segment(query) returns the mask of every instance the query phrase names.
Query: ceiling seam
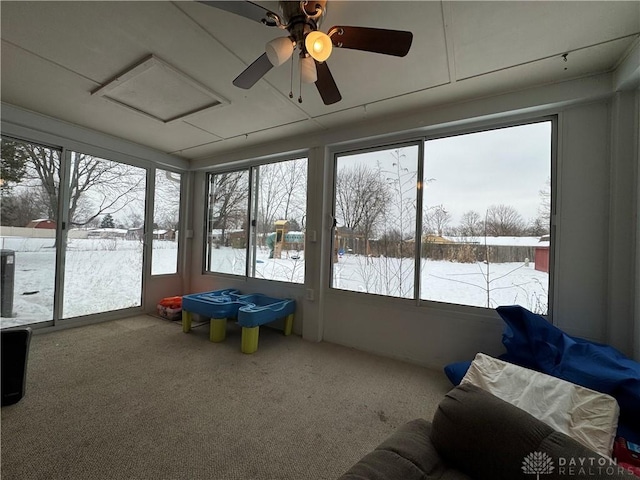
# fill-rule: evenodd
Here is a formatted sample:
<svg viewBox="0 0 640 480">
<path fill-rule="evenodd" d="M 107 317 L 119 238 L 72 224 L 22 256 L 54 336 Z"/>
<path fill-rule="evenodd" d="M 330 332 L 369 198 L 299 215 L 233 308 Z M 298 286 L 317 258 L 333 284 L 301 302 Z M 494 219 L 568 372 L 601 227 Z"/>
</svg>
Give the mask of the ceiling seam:
<svg viewBox="0 0 640 480">
<path fill-rule="evenodd" d="M 222 140 L 215 141 L 211 142 L 207 142 L 182 149 L 171 152 L 169 154 L 179 154 L 176 152 L 185 152 L 191 149 L 199 148 L 214 144 L 220 141 L 224 141 L 236 139 L 245 137 L 246 139 L 251 135 L 268 132 L 268 131 L 300 123 L 300 121 L 296 121 L 290 122 L 275 126 L 257 130 L 250 132 L 232 136 L 231 137 L 227 137 Z M 325 126 L 319 125 L 322 130 L 328 130 Z"/>
<path fill-rule="evenodd" d="M 48 63 L 62 69 L 91 82 L 99 86 L 101 85 L 101 83 L 91 78 L 72 69 L 43 56 L 5 39 L 2 39 L 2 43 L 5 43 L 14 47 L 24 52 Z"/>
<path fill-rule="evenodd" d="M 209 143 L 215 143 L 219 141 L 227 140 L 228 138 L 223 136 L 207 130 L 201 127 L 191 123 L 189 121 L 183 120 L 183 124 L 184 123 L 205 133 L 216 136 L 219 140 Z"/>
<path fill-rule="evenodd" d="M 444 34 L 445 50 L 447 59 L 449 79 L 450 83 L 455 83 L 457 79 L 455 60 L 455 53 L 453 31 L 453 16 L 449 2 L 441 1 L 441 8 Z"/>
<path fill-rule="evenodd" d="M 538 62 L 554 58 L 561 58 L 565 54 L 569 55 L 580 51 L 626 39 L 636 37 L 638 32 L 635 33 L 600 42 L 586 46 L 576 48 L 568 50 L 564 50 L 556 53 L 520 63 L 499 68 L 461 78 L 458 80 L 467 80 L 498 72 L 505 71 L 510 69 L 532 64 Z M 615 67 L 614 65 L 606 71 L 612 71 Z"/>
</svg>

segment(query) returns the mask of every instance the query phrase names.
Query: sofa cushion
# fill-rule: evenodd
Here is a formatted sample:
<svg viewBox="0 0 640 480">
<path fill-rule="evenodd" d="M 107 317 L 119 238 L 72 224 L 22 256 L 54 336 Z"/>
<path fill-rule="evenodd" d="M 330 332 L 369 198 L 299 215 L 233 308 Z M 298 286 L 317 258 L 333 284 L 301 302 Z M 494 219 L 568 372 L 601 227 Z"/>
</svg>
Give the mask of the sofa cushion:
<svg viewBox="0 0 640 480">
<path fill-rule="evenodd" d="M 448 468 L 442 461 L 430 440 L 431 424 L 423 419 L 416 419 L 405 424 L 400 427 L 374 450 L 366 455 L 343 475 L 340 480 L 438 480 L 471 480 L 468 476 Z"/>
<path fill-rule="evenodd" d="M 609 478 L 613 479 L 634 478 L 621 468 L 610 465 L 606 459 L 567 436 L 553 429 L 524 411 L 471 384 L 462 384 L 449 392 L 439 405 L 433 420 L 431 438 L 434 446 L 445 462 L 477 480 L 522 480 L 534 478 L 532 466 L 541 466 L 542 461 L 550 462 L 543 476 L 544 480 Z M 598 467 L 605 461 L 612 471 L 576 470 L 568 472 L 571 462 L 581 462 Z"/>
</svg>

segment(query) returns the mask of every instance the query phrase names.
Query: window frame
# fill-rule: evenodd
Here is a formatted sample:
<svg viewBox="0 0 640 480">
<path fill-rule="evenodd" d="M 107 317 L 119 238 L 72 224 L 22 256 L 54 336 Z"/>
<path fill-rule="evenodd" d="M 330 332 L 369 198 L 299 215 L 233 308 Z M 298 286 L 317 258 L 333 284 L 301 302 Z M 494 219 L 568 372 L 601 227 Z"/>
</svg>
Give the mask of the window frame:
<svg viewBox="0 0 640 480">
<path fill-rule="evenodd" d="M 348 292 L 352 292 L 363 295 L 371 295 L 385 298 L 398 299 L 406 301 L 414 301 L 419 298 L 419 288 L 418 277 L 420 273 L 419 268 L 419 261 L 420 245 L 416 241 L 414 247 L 414 271 L 413 273 L 414 281 L 412 298 L 401 297 L 375 293 L 361 292 L 333 287 L 334 264 L 333 257 L 335 237 L 335 232 L 337 227 L 336 204 L 336 185 L 338 172 L 337 168 L 339 157 L 347 157 L 353 155 L 390 151 L 396 149 L 416 147 L 417 151 L 416 179 L 422 179 L 422 162 L 419 160 L 423 157 L 424 149 L 424 143 L 420 137 L 395 142 L 387 142 L 378 145 L 374 144 L 362 149 L 337 150 L 331 153 L 332 160 L 331 164 L 332 172 L 331 176 L 332 180 L 331 190 L 332 192 L 332 202 L 331 209 L 332 223 L 330 233 L 331 258 L 329 263 L 328 288 L 333 291 Z M 421 189 L 416 188 L 415 192 L 416 196 L 416 217 L 414 225 L 416 233 L 423 223 L 418 213 L 422 203 Z"/>
<path fill-rule="evenodd" d="M 555 300 L 556 254 L 556 239 L 558 192 L 558 160 L 559 152 L 558 131 L 562 116 L 558 113 L 544 113 L 539 115 L 519 114 L 497 120 L 467 120 L 450 124 L 439 124 L 415 131 L 346 142 L 328 147 L 327 164 L 330 171 L 331 214 L 333 220 L 330 231 L 330 253 L 333 252 L 335 237 L 335 220 L 337 160 L 341 156 L 372 152 L 419 142 L 418 179 L 424 179 L 425 171 L 424 145 L 427 141 L 532 124 L 550 122 L 551 129 L 550 140 L 550 216 L 549 235 L 550 239 L 549 258 L 549 280 L 547 298 L 547 313 L 543 316 L 552 320 Z M 413 299 L 341 289 L 333 287 L 333 270 L 332 253 L 323 262 L 329 273 L 324 285 L 330 293 L 369 299 L 376 301 L 394 302 L 403 305 L 411 304 L 420 307 L 452 312 L 466 312 L 474 314 L 483 314 L 492 308 L 420 299 L 420 261 L 422 253 L 422 242 L 416 242 L 415 260 L 416 264 Z M 416 231 L 422 228 L 423 207 L 422 188 L 416 188 L 417 195 L 416 224 Z"/>
<path fill-rule="evenodd" d="M 156 197 L 156 177 L 159 170 L 166 172 L 180 175 L 179 201 L 178 208 L 178 233 L 173 240 L 178 243 L 177 248 L 176 271 L 171 273 L 153 273 L 153 241 L 154 243 L 153 235 L 151 235 L 150 265 L 149 272 L 149 277 L 165 277 L 182 275 L 183 266 L 182 255 L 184 241 L 182 239 L 182 232 L 186 223 L 184 220 L 185 216 L 185 202 L 186 197 L 185 192 L 187 180 L 187 172 L 181 171 L 163 166 L 153 166 L 150 170 L 147 180 L 148 185 L 152 183 L 147 201 L 150 206 L 150 212 L 152 224 L 151 229 L 153 233 L 153 224 L 155 219 Z"/>
<path fill-rule="evenodd" d="M 259 167 L 298 160 L 305 160 L 307 172 L 307 181 L 305 185 L 305 196 L 308 203 L 309 181 L 308 177 L 309 169 L 309 157 L 310 153 L 307 149 L 279 155 L 235 161 L 224 165 L 219 168 L 210 168 L 205 171 L 205 206 L 203 214 L 203 227 L 202 267 L 201 275 L 212 276 L 220 276 L 242 281 L 250 280 L 255 281 L 278 282 L 286 285 L 303 286 L 306 275 L 306 256 L 304 267 L 303 282 L 293 282 L 284 280 L 263 278 L 255 275 L 255 268 L 258 243 L 257 216 L 259 196 L 258 192 L 260 175 Z M 211 182 L 211 177 L 215 175 L 248 170 L 247 226 L 248 224 L 247 241 L 244 275 L 210 270 L 209 245 L 208 241 L 209 221 L 209 198 Z"/>
</svg>

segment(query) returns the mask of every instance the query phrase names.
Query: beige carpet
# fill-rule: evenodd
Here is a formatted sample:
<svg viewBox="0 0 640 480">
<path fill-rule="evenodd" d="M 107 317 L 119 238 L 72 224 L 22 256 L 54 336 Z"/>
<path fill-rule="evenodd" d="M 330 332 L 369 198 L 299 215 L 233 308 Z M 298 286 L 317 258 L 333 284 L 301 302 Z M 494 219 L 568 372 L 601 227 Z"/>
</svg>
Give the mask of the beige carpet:
<svg viewBox="0 0 640 480">
<path fill-rule="evenodd" d="M 284 337 L 280 331 L 261 328 L 259 350 L 252 356 L 240 353 L 240 328 L 229 324 L 227 340 L 219 345 L 208 341 L 208 326 L 199 327 L 189 334 L 183 334 L 179 323 L 148 316 L 137 317 L 33 336 L 30 351 L 26 396 L 17 404 L 2 408 L 1 439 L 1 475 L 3 480 L 66 479 L 335 479 L 403 422 L 418 417 L 431 418 L 436 406 L 450 385 L 443 373 L 326 343 L 310 343 L 296 336 Z"/>
</svg>

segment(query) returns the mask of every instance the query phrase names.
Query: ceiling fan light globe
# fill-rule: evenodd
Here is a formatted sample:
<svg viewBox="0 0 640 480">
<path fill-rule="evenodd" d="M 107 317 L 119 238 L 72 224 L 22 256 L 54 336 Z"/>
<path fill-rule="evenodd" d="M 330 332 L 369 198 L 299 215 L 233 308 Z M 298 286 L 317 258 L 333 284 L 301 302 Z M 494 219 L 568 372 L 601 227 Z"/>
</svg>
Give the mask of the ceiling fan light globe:
<svg viewBox="0 0 640 480">
<path fill-rule="evenodd" d="M 318 31 L 312 31 L 305 37 L 305 47 L 307 52 L 314 59 L 320 62 L 323 62 L 327 60 L 331 54 L 333 45 L 330 37 L 325 33 Z"/>
<path fill-rule="evenodd" d="M 291 57 L 294 49 L 294 42 L 288 37 L 279 37 L 268 42 L 265 47 L 265 51 L 270 62 L 276 67 L 281 65 Z"/>
<path fill-rule="evenodd" d="M 304 57 L 300 59 L 300 69 L 301 79 L 303 83 L 315 83 L 317 80 L 317 72 L 315 62 L 312 57 Z"/>
</svg>

